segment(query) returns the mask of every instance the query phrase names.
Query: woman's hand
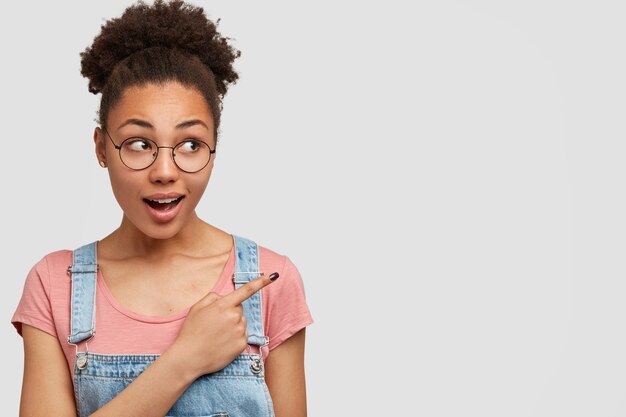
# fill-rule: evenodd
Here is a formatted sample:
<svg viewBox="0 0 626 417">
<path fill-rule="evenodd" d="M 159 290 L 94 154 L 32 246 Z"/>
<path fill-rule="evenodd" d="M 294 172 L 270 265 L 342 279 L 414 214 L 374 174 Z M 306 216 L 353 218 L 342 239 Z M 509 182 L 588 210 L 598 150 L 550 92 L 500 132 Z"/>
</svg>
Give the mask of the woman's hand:
<svg viewBox="0 0 626 417">
<path fill-rule="evenodd" d="M 191 307 L 177 338 L 168 349 L 151 364 L 128 386 L 92 415 L 97 416 L 164 416 L 196 378 L 204 374 L 214 372 L 224 367 L 245 349 L 247 343 L 246 324 L 241 303 L 257 291 L 273 281 L 268 277 L 263 276 L 242 286 L 231 293 L 223 297 L 211 292 L 206 295 Z"/>
<path fill-rule="evenodd" d="M 211 291 L 191 307 L 177 338 L 168 350 L 173 349 L 186 360 L 180 362 L 189 367 L 188 371 L 194 378 L 223 369 L 228 364 L 247 347 L 247 340 L 246 321 L 241 303 L 258 291 L 278 278 L 278 273 L 274 273 L 267 276 L 261 276 L 245 284 L 229 294 L 222 296 Z"/>
</svg>

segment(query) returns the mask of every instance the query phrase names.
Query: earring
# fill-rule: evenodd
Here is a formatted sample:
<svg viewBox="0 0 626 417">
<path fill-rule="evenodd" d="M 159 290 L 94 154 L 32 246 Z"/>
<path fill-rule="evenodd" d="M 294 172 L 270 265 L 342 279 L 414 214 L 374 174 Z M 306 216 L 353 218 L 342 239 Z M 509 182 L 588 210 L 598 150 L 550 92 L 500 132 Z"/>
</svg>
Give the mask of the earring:
<svg viewBox="0 0 626 417">
<path fill-rule="evenodd" d="M 100 166 L 104 168 L 105 166 L 106 168 L 106 165 L 104 161 L 100 160 L 99 162 Z"/>
</svg>

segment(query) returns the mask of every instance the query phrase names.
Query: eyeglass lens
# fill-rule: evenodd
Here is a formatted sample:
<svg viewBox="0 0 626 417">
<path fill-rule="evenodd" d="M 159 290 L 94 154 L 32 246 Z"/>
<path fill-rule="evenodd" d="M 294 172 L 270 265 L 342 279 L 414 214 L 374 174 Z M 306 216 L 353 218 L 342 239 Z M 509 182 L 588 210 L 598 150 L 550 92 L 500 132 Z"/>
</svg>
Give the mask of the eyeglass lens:
<svg viewBox="0 0 626 417">
<path fill-rule="evenodd" d="M 143 169 L 151 165 L 157 156 L 158 150 L 157 144 L 151 140 L 143 138 L 127 138 L 120 146 L 120 155 L 122 162 L 130 168 L 137 170 Z M 208 164 L 211 153 L 210 148 L 203 141 L 189 139 L 178 144 L 173 150 L 173 154 L 174 160 L 180 169 L 187 172 L 195 172 L 200 170 Z"/>
</svg>

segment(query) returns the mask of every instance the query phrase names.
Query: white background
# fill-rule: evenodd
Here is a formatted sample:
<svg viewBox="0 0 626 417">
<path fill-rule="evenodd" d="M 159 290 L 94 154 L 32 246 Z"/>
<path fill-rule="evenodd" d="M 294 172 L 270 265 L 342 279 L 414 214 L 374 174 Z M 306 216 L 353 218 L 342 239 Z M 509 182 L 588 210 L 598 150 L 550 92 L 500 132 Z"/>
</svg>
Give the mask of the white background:
<svg viewBox="0 0 626 417">
<path fill-rule="evenodd" d="M 626 414 L 625 264 L 624 131 L 626 52 L 625 6 L 619 1 L 443 1 L 431 2 L 259 2 L 197 1 L 212 19 L 222 18 L 218 28 L 243 54 L 236 63 L 241 79 L 225 96 L 220 155 L 197 214 L 228 232 L 242 235 L 291 258 L 303 275 L 308 303 L 316 322 L 307 329 L 306 363 L 310 416 L 368 415 L 475 416 L 618 416 Z M 2 388 L 6 415 L 17 415 L 22 375 L 22 342 L 10 322 L 29 268 L 49 251 L 74 248 L 103 237 L 119 225 L 122 213 L 113 196 L 105 170 L 97 166 L 92 138 L 99 97 L 90 94 L 80 72 L 79 55 L 91 42 L 106 19 L 119 16 L 130 1 L 9 2 L 0 13 L 2 164 L 2 318 Z"/>
</svg>

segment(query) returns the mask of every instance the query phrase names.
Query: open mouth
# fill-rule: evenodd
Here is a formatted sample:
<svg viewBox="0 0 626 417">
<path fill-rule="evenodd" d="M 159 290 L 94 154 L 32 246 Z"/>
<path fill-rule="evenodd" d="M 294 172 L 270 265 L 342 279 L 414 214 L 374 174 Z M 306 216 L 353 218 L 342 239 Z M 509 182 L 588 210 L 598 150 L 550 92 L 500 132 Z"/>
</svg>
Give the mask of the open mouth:
<svg viewBox="0 0 626 417">
<path fill-rule="evenodd" d="M 160 200 L 154 200 L 143 198 L 144 202 L 148 204 L 148 205 L 156 210 L 165 212 L 170 210 L 176 206 L 185 196 L 181 196 L 177 198 L 166 199 Z"/>
</svg>

